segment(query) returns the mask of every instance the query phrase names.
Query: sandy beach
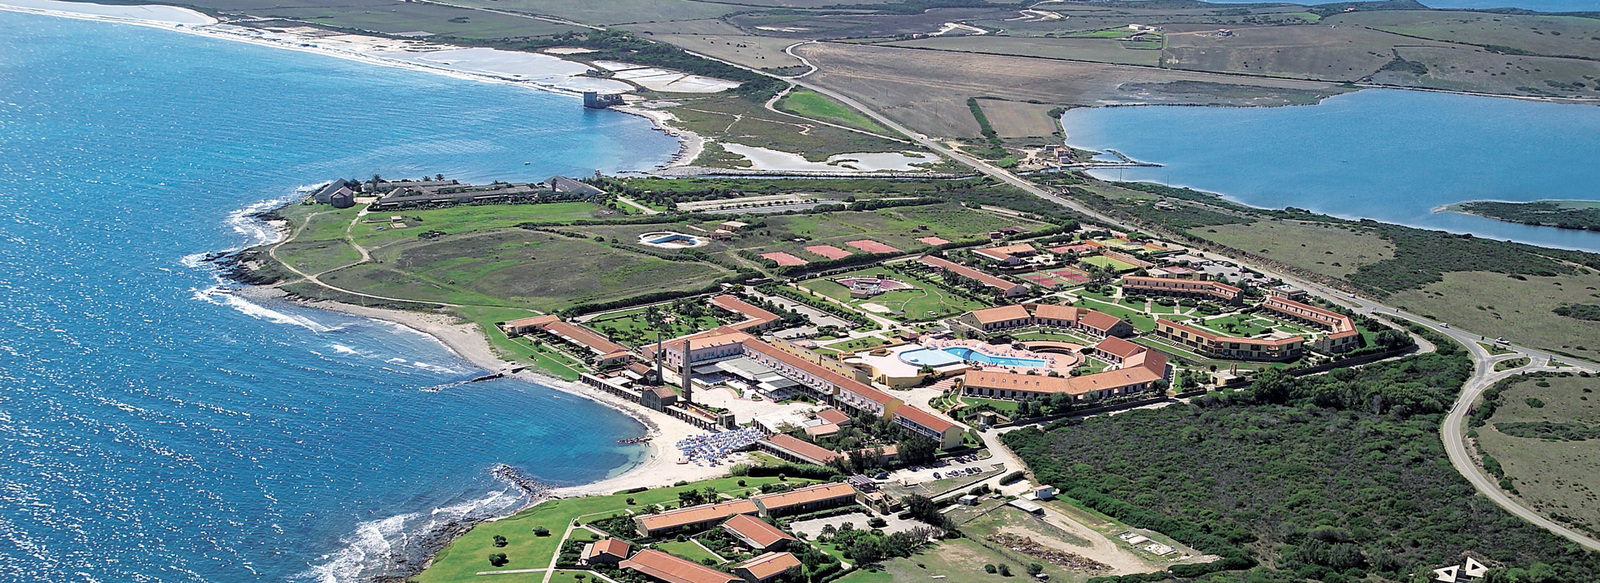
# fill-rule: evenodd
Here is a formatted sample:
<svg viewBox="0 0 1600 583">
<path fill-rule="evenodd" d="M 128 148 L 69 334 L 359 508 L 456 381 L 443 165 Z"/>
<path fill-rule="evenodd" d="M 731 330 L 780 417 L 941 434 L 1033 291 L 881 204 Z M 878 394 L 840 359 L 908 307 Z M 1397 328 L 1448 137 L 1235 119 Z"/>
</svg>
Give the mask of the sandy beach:
<svg viewBox="0 0 1600 583">
<path fill-rule="evenodd" d="M 721 476 L 727 472 L 728 465 L 711 467 L 676 463 L 680 458 L 674 445 L 681 439 L 706 432 L 665 414 L 578 383 L 523 369 L 509 376 L 595 401 L 630 416 L 646 427 L 650 440 L 643 460 L 613 476 L 597 482 L 557 489 L 554 493 L 558 498 L 611 493 L 631 488 L 667 486 L 682 480 L 693 481 Z M 297 301 L 301 305 L 393 323 L 433 337 L 458 357 L 490 372 L 508 372 L 517 365 L 501 359 L 484 334 L 474 325 L 447 315 L 368 307 L 328 301 Z M 285 294 L 277 288 L 256 286 L 237 289 L 235 294 L 254 301 L 285 299 Z"/>
</svg>

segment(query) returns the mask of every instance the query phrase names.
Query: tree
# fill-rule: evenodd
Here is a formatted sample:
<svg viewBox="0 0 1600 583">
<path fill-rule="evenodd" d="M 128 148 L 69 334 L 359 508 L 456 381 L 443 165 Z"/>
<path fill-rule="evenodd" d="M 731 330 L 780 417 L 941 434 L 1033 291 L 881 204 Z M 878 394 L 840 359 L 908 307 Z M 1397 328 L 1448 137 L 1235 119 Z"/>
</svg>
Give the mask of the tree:
<svg viewBox="0 0 1600 583">
<path fill-rule="evenodd" d="M 1027 573 L 1031 576 L 1036 576 L 1043 572 L 1043 565 L 1036 563 L 1030 563 L 1026 568 Z"/>
<path fill-rule="evenodd" d="M 1001 564 L 997 565 L 996 569 L 999 574 L 1004 577 L 1011 577 L 1012 573 L 1010 568 L 1008 564 Z"/>
<path fill-rule="evenodd" d="M 501 567 L 509 562 L 507 555 L 504 553 L 493 553 L 488 556 L 488 559 L 491 565 L 495 567 Z"/>
<path fill-rule="evenodd" d="M 536 526 L 533 530 L 536 536 L 543 537 L 550 536 L 551 532 L 547 527 L 541 526 Z"/>
<path fill-rule="evenodd" d="M 508 543 L 507 539 L 503 536 L 498 534 L 493 536 L 493 543 L 495 547 L 505 547 Z"/>
</svg>

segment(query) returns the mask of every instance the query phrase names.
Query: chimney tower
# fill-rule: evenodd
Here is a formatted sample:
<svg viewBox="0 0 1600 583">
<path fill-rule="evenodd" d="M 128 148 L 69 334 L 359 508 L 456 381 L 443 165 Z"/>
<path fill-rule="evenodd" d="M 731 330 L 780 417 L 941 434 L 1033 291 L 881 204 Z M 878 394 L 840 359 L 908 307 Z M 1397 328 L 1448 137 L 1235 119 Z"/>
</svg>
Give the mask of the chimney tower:
<svg viewBox="0 0 1600 583">
<path fill-rule="evenodd" d="M 680 368 L 680 376 L 683 392 L 683 399 L 685 403 L 692 403 L 692 386 L 690 362 L 690 356 L 692 352 L 691 341 L 687 336 L 683 341 L 683 355 Z"/>
</svg>

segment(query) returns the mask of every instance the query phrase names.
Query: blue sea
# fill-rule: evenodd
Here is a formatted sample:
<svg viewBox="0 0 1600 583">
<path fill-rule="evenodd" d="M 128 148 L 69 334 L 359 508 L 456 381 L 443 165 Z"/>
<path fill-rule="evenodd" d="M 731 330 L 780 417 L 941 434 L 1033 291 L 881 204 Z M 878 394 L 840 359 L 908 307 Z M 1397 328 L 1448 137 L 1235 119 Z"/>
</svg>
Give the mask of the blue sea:
<svg viewBox="0 0 1600 583">
<path fill-rule="evenodd" d="M 1094 171 L 1094 176 L 1111 179 L 1150 181 L 1214 192 L 1243 203 L 1266 208 L 1297 207 L 1347 218 L 1364 218 L 1556 247 L 1600 251 L 1600 233 L 1520 225 L 1449 212 L 1433 213 L 1435 207 L 1470 200 L 1530 201 L 1544 199 L 1600 200 L 1600 107 L 1400 90 L 1366 90 L 1328 98 L 1318 105 L 1280 108 L 1128 107 L 1069 110 L 1061 117 L 1068 144 L 1093 150 L 1115 149 L 1139 160 L 1163 164 L 1161 168 L 1135 168 Z"/>
<path fill-rule="evenodd" d="M 488 472 L 502 462 L 550 484 L 571 485 L 602 479 L 635 463 L 643 450 L 615 443 L 644 431 L 636 421 L 590 401 L 535 384 L 505 380 L 423 391 L 483 374 L 431 338 L 395 325 L 283 304 L 254 304 L 220 291 L 217 275 L 196 257 L 268 241 L 273 231 L 244 215 L 292 197 L 298 188 L 337 177 L 412 176 L 439 173 L 469 181 L 520 180 L 651 167 L 668 159 L 677 143 L 632 115 L 584 110 L 576 98 L 139 27 L 0 12 L 0 181 L 0 582 L 336 581 L 399 572 L 417 559 L 427 533 L 445 523 L 506 512 L 525 502 L 520 493 Z"/>
</svg>

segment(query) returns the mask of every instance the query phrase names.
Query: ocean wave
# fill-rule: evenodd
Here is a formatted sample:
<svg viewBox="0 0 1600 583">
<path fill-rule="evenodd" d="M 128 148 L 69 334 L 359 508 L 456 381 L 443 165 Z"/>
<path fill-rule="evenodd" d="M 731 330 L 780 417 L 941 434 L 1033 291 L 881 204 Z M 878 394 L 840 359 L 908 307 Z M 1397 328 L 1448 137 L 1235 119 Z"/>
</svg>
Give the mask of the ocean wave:
<svg viewBox="0 0 1600 583">
<path fill-rule="evenodd" d="M 317 333 L 324 333 L 342 330 L 344 326 L 328 326 L 302 315 L 287 314 L 250 301 L 227 291 L 219 286 L 214 286 L 206 289 L 196 290 L 192 298 L 217 305 L 229 307 L 254 318 L 265 320 L 280 324 L 300 326 Z"/>
<path fill-rule="evenodd" d="M 320 562 L 311 566 L 294 580 L 322 583 L 340 583 L 369 580 L 386 576 L 407 576 L 412 570 L 407 565 L 418 565 L 445 543 L 462 533 L 473 524 L 510 513 L 524 507 L 529 498 L 512 486 L 456 503 L 443 505 L 429 512 L 402 514 L 359 523 L 351 534 L 341 539 L 342 548 L 320 558 Z"/>
</svg>

